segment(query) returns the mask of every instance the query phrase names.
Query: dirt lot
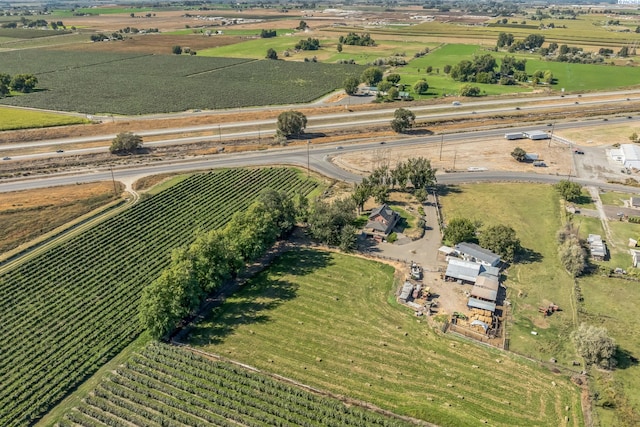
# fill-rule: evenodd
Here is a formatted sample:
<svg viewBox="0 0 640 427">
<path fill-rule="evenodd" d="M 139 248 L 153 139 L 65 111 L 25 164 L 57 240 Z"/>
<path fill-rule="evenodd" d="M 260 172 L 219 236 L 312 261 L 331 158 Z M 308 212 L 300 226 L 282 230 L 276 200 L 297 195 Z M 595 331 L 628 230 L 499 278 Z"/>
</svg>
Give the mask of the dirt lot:
<svg viewBox="0 0 640 427">
<path fill-rule="evenodd" d="M 334 162 L 341 167 L 357 173 L 367 173 L 380 164 L 388 162 L 390 166 L 394 167 L 396 163 L 410 157 L 425 157 L 431 159 L 432 166 L 441 171 L 448 170 L 462 171 L 472 167 L 486 168 L 492 170 L 537 172 L 547 174 L 568 174 L 572 167 L 569 146 L 555 141 L 549 144 L 549 140 L 533 141 L 527 139 L 508 141 L 503 138 L 475 140 L 464 142 L 446 143 L 446 136 L 442 148 L 442 155 L 440 159 L 440 144 L 394 148 L 392 143 L 387 144 L 381 149 L 366 153 L 357 153 L 340 155 L 334 158 Z M 515 147 L 520 147 L 528 153 L 536 153 L 549 167 L 535 167 L 529 163 L 520 163 L 513 159 L 510 154 Z"/>
</svg>

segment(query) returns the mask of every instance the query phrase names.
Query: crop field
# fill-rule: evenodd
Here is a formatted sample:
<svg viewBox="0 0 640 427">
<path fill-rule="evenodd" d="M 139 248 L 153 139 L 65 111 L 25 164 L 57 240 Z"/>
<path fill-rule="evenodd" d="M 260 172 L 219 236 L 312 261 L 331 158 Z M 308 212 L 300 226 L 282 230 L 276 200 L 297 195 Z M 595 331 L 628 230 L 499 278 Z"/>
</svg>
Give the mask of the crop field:
<svg viewBox="0 0 640 427">
<path fill-rule="evenodd" d="M 320 389 L 369 402 L 398 414 L 412 416 L 444 426 L 475 426 L 483 419 L 491 425 L 581 426 L 582 422 L 579 391 L 565 375 L 551 373 L 547 368 L 514 355 L 441 335 L 413 315 L 413 311 L 395 302 L 394 270 L 391 266 L 352 256 L 300 248 L 284 254 L 262 273 L 250 280 L 242 290 L 231 296 L 191 333 L 189 343 L 206 351 L 249 364 L 263 371 L 276 373 Z"/>
<path fill-rule="evenodd" d="M 76 408 L 68 412 L 59 426 L 92 426 L 100 423 L 110 425 L 124 425 L 128 422 L 143 426 L 167 425 L 214 426 L 309 426 L 327 427 L 332 426 L 409 426 L 414 424 L 384 416 L 352 406 L 348 407 L 337 400 L 318 396 L 253 371 L 226 363 L 211 360 L 188 350 L 163 344 L 154 343 L 147 346 L 142 352 L 135 354 L 121 367 L 102 383 Z"/>
<path fill-rule="evenodd" d="M 21 129 L 34 128 L 38 128 L 76 124 L 89 123 L 87 119 L 80 117 L 55 113 L 3 107 L 0 107 L 0 131 Z"/>
<path fill-rule="evenodd" d="M 363 68 L 355 65 L 345 65 L 262 60 L 258 61 L 227 58 L 209 58 L 197 56 L 155 55 L 103 53 L 79 53 L 72 51 L 33 50 L 0 53 L 4 73 L 35 73 L 40 82 L 38 86 L 42 90 L 28 95 L 2 98 L 0 103 L 86 113 L 145 114 L 181 111 L 192 109 L 214 109 L 309 102 L 340 87 L 347 76 L 360 74 Z M 76 64 L 71 69 L 69 63 Z M 278 75 L 277 79 L 269 78 Z"/>
<path fill-rule="evenodd" d="M 59 35 L 70 34 L 72 31 L 58 30 L 45 30 L 25 29 L 17 28 L 13 29 L 5 28 L 0 28 L 0 37 L 4 37 L 14 39 L 29 39 L 47 37 L 55 36 Z"/>
<path fill-rule="evenodd" d="M 5 331 L 0 347 L 3 356 L 0 360 L 0 425 L 9 427 L 31 424 L 137 337 L 141 331 L 137 317 L 138 301 L 142 288 L 156 278 L 168 262 L 170 250 L 191 242 L 195 231 L 223 227 L 235 211 L 246 208 L 264 188 L 307 193 L 317 186 L 315 181 L 302 179 L 297 171 L 285 168 L 260 169 L 236 169 L 197 174 L 82 233 L 35 257 L 0 276 L 0 321 Z"/>
</svg>

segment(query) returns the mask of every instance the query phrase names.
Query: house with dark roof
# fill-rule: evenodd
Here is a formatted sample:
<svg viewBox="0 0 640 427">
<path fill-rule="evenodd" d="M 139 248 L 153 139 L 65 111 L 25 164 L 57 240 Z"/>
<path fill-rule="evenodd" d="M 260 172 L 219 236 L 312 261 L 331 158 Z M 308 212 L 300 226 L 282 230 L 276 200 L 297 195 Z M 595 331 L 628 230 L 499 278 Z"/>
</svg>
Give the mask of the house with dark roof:
<svg viewBox="0 0 640 427">
<path fill-rule="evenodd" d="M 369 220 L 365 228 L 375 234 L 381 234 L 388 235 L 396 224 L 400 218 L 399 214 L 391 209 L 388 205 L 384 204 L 372 210 L 369 216 Z"/>
<path fill-rule="evenodd" d="M 500 263 L 500 256 L 474 243 L 463 242 L 455 245 L 455 249 L 459 257 L 465 260 L 488 266 L 495 267 Z"/>
</svg>

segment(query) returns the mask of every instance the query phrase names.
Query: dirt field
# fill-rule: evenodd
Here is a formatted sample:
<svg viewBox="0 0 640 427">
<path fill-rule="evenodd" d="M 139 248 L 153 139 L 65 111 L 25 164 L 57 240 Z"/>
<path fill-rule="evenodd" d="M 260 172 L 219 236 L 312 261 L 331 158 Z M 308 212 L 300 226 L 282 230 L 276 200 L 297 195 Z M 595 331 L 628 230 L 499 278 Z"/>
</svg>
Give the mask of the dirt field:
<svg viewBox="0 0 640 427">
<path fill-rule="evenodd" d="M 470 140 L 466 142 L 447 143 L 445 136 L 442 148 L 442 155 L 440 159 L 440 144 L 393 148 L 393 142 L 374 152 L 346 154 L 334 157 L 334 162 L 341 167 L 354 172 L 363 174 L 368 173 L 379 164 L 388 163 L 392 168 L 400 161 L 410 157 L 425 157 L 431 160 L 431 165 L 441 171 L 465 171 L 469 168 L 486 168 L 490 170 L 537 172 L 547 174 L 568 174 L 572 167 L 569 146 L 556 142 L 552 142 L 549 147 L 549 140 L 533 141 L 526 139 L 511 141 L 500 138 L 488 140 Z M 520 147 L 528 153 L 536 153 L 549 167 L 535 167 L 531 164 L 520 163 L 513 159 L 510 154 L 515 147 Z"/>
</svg>

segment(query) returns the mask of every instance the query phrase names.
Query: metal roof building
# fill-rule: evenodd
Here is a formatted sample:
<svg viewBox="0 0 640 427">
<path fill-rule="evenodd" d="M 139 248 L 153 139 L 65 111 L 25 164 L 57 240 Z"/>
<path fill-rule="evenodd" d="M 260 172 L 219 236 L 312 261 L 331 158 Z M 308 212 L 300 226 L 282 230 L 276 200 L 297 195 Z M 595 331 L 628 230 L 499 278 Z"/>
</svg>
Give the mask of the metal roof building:
<svg viewBox="0 0 640 427">
<path fill-rule="evenodd" d="M 548 139 L 551 137 L 550 136 L 547 132 L 539 130 L 535 130 L 533 131 L 523 132 L 524 136 L 532 140 L 539 140 Z"/>
<path fill-rule="evenodd" d="M 499 282 L 497 276 L 481 275 L 477 278 L 475 286 L 484 288 L 496 291 L 499 289 Z"/>
<path fill-rule="evenodd" d="M 490 289 L 481 287 L 476 284 L 473 287 L 470 293 L 471 297 L 491 302 L 495 302 L 497 298 L 497 290 Z"/>
<path fill-rule="evenodd" d="M 470 308 L 476 308 L 493 312 L 495 312 L 496 306 L 496 304 L 491 302 L 484 301 L 474 298 L 469 298 L 467 305 Z"/>
<path fill-rule="evenodd" d="M 481 265 L 476 263 L 457 259 L 453 258 L 450 258 L 448 264 L 445 276 L 448 277 L 473 283 L 475 283 L 478 276 L 480 272 Z"/>
<path fill-rule="evenodd" d="M 474 243 L 463 242 L 456 245 L 455 248 L 457 252 L 463 259 L 489 266 L 497 266 L 500 262 L 500 256 Z"/>
</svg>

